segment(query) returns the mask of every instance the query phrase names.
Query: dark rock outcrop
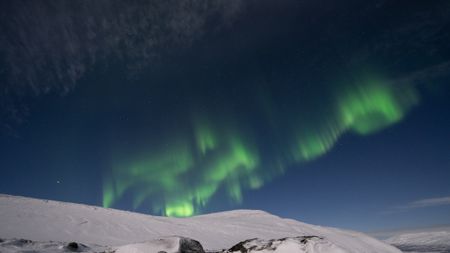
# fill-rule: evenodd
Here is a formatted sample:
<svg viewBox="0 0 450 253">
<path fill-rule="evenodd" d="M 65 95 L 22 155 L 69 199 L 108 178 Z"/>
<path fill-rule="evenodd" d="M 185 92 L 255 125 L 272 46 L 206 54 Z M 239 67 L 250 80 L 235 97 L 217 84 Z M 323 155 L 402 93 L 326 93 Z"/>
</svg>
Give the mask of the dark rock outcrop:
<svg viewBox="0 0 450 253">
<path fill-rule="evenodd" d="M 78 244 L 75 242 L 71 242 L 67 244 L 66 248 L 71 251 L 77 251 L 79 247 L 78 248 Z"/>
<path fill-rule="evenodd" d="M 243 241 L 238 243 L 226 251 L 223 252 L 228 253 L 244 253 L 264 251 L 275 251 L 279 245 L 283 244 L 286 240 L 297 243 L 299 245 L 303 245 L 307 244 L 312 240 L 323 240 L 323 238 L 316 236 L 300 236 L 296 237 L 288 237 L 279 239 L 263 240 L 255 238 Z"/>
<path fill-rule="evenodd" d="M 205 252 L 202 246 L 198 241 L 188 238 L 180 238 L 180 240 L 179 253 L 205 253 Z"/>
<path fill-rule="evenodd" d="M 65 247 L 65 248 L 67 251 L 76 252 L 80 252 L 85 251 L 89 248 L 85 245 L 80 243 L 74 242 L 69 242 Z"/>
</svg>

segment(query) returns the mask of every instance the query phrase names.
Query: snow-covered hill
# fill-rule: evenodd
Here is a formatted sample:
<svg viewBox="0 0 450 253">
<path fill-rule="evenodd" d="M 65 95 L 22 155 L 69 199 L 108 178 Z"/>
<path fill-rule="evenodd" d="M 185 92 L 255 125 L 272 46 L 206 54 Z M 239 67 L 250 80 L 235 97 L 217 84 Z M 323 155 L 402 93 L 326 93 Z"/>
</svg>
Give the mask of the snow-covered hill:
<svg viewBox="0 0 450 253">
<path fill-rule="evenodd" d="M 441 228 L 434 231 L 426 231 L 406 232 L 399 233 L 385 240 L 388 243 L 396 246 L 400 248 L 406 252 L 428 252 L 445 253 L 450 252 L 450 228 Z"/>
<path fill-rule="evenodd" d="M 173 218 L 153 216 L 118 210 L 77 204 L 4 195 L 0 195 L 0 239 L 22 238 L 44 242 L 54 241 L 63 242 L 69 242 L 74 241 L 88 245 L 118 246 L 154 240 L 169 236 L 179 236 L 191 238 L 199 241 L 207 249 L 212 250 L 227 249 L 247 239 L 256 238 L 267 240 L 291 237 L 307 236 L 315 239 L 319 244 L 333 245 L 329 247 L 320 247 L 314 250 L 300 252 L 396 253 L 401 251 L 378 240 L 358 232 L 337 229 L 306 224 L 295 220 L 281 218 L 262 211 L 240 210 L 196 216 L 191 218 Z"/>
</svg>

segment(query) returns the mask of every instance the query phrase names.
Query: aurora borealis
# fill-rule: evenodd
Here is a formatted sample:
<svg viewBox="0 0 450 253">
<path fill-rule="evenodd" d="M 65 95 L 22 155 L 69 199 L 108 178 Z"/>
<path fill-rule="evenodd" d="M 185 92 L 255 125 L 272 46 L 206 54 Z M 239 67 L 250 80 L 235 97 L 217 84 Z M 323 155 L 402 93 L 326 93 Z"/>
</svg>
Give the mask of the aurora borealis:
<svg viewBox="0 0 450 253">
<path fill-rule="evenodd" d="M 136 209 L 146 200 L 152 199 L 153 212 L 161 212 L 166 215 L 183 217 L 201 213 L 202 209 L 221 188 L 225 189 L 229 199 L 236 203 L 243 202 L 243 190 L 261 188 L 264 183 L 293 165 L 314 160 L 325 154 L 333 147 L 340 137 L 348 132 L 353 132 L 359 135 L 367 135 L 395 124 L 404 118 L 410 109 L 419 103 L 419 96 L 414 86 L 398 87 L 390 87 L 386 80 L 369 78 L 360 83 L 349 85 L 329 98 L 330 102 L 323 110 L 331 113 L 318 116 L 314 121 L 302 116 L 294 107 L 290 113 L 296 123 L 271 129 L 274 133 L 264 136 L 249 136 L 241 128 L 251 128 L 243 125 L 246 121 L 220 123 L 221 117 L 210 118 L 199 116 L 192 118 L 191 131 L 179 136 L 176 140 L 164 140 L 167 146 L 159 148 L 152 147 L 144 157 L 130 163 L 114 167 L 111 174 L 104 182 L 103 195 L 103 206 L 110 207 L 127 191 L 137 192 L 133 197 L 133 205 Z M 271 138 L 277 138 L 272 141 L 283 144 L 273 148 L 272 152 L 261 161 L 262 155 L 260 149 L 265 149 L 256 143 L 257 138 Z M 277 115 L 281 114 L 275 107 L 270 110 Z M 284 132 L 283 137 L 277 137 L 276 132 Z M 281 121 L 285 119 L 276 118 L 275 121 Z M 178 136 L 178 132 L 168 136 Z M 271 105 L 277 105 L 272 100 Z"/>
<path fill-rule="evenodd" d="M 449 90 L 450 74 L 450 3 L 440 0 L 430 3 L 413 1 L 406 5 L 400 1 L 321 1 L 221 0 L 131 1 L 106 0 L 77 2 L 36 0 L 32 2 L 18 0 L 0 4 L 0 118 L 0 168 L 6 180 L 0 184 L 0 193 L 15 194 L 83 203 L 165 216 L 184 217 L 232 209 L 262 209 L 281 216 L 323 225 L 333 225 L 364 230 L 403 226 L 450 222 L 448 207 L 427 211 L 385 215 L 390 208 L 417 200 L 450 195 L 448 161 L 450 117 Z"/>
</svg>

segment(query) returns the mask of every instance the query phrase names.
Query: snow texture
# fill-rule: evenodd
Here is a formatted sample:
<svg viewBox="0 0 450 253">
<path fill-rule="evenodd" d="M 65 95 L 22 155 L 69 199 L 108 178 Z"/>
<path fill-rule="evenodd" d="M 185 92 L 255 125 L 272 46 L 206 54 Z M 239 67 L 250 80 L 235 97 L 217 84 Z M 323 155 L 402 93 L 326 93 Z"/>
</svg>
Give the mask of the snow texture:
<svg viewBox="0 0 450 253">
<path fill-rule="evenodd" d="M 68 243 L 49 241 L 51 242 L 37 242 L 29 240 L 21 239 L 11 239 L 7 240 L 0 240 L 0 253 L 37 253 L 41 252 L 46 253 L 63 253 L 78 252 L 82 253 L 95 252 L 112 253 L 112 249 L 104 246 L 92 245 L 88 246 L 86 245 L 73 242 Z"/>
<path fill-rule="evenodd" d="M 247 240 L 237 244 L 228 250 L 227 253 L 243 252 L 252 253 L 252 252 L 265 253 L 273 252 L 274 253 L 286 253 L 297 252 L 301 253 L 312 252 L 324 252 L 343 253 L 347 252 L 347 251 L 327 241 L 326 239 L 314 236 L 301 236 L 297 237 L 293 237 L 285 238 L 274 240 L 275 239 L 269 240 L 253 239 Z"/>
<path fill-rule="evenodd" d="M 395 235 L 384 241 L 395 246 L 401 249 L 405 252 L 409 252 L 446 253 L 450 253 L 450 231 L 442 229 L 444 230 L 440 231 L 441 230 L 434 231 L 412 232 L 406 232 Z"/>
<path fill-rule="evenodd" d="M 141 243 L 131 244 L 126 245 L 118 247 L 115 251 L 115 253 L 143 253 L 152 252 L 179 253 L 205 253 L 200 243 L 197 241 L 182 237 L 166 237 Z"/>
<path fill-rule="evenodd" d="M 376 239 L 358 232 L 311 225 L 294 220 L 281 218 L 262 211 L 248 210 L 238 210 L 197 216 L 189 218 L 173 218 L 153 216 L 130 212 L 85 205 L 4 195 L 0 195 L 0 239 L 24 238 L 35 241 L 46 242 L 75 242 L 84 244 L 92 248 L 106 246 L 117 249 L 117 253 L 146 252 L 155 252 L 144 248 L 159 247 L 154 242 L 159 239 L 174 236 L 171 240 L 166 241 L 167 245 L 178 245 L 173 240 L 178 236 L 191 238 L 200 242 L 205 249 L 212 250 L 228 249 L 234 245 L 251 238 L 258 238 L 262 242 L 280 238 L 293 237 L 279 244 L 279 250 L 285 248 L 294 250 L 288 252 L 332 253 L 400 253 L 399 250 Z M 311 242 L 304 244 L 294 243 L 297 237 L 311 237 Z M 19 252 L 5 250 L 2 242 L 0 252 Z M 169 253 L 172 248 L 168 250 L 163 250 Z M 307 247 L 303 250 L 298 247 Z"/>
</svg>

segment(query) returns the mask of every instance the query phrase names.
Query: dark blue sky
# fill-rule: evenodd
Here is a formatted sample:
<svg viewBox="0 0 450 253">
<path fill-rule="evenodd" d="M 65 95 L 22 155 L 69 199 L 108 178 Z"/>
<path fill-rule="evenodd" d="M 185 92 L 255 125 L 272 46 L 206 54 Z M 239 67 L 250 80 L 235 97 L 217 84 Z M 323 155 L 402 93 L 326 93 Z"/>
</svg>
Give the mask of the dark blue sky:
<svg viewBox="0 0 450 253">
<path fill-rule="evenodd" d="M 450 86 L 450 32 L 449 3 L 445 1 L 426 3 L 422 1 L 289 1 L 211 1 L 206 5 L 199 0 L 148 4 L 137 1 L 100 1 L 93 3 L 53 3 L 49 1 L 2 3 L 0 25 L 3 36 L 0 40 L 1 121 L 0 148 L 1 193 L 105 206 L 148 213 L 181 216 L 240 208 L 265 210 L 278 215 L 311 223 L 369 231 L 450 223 Z"/>
</svg>

